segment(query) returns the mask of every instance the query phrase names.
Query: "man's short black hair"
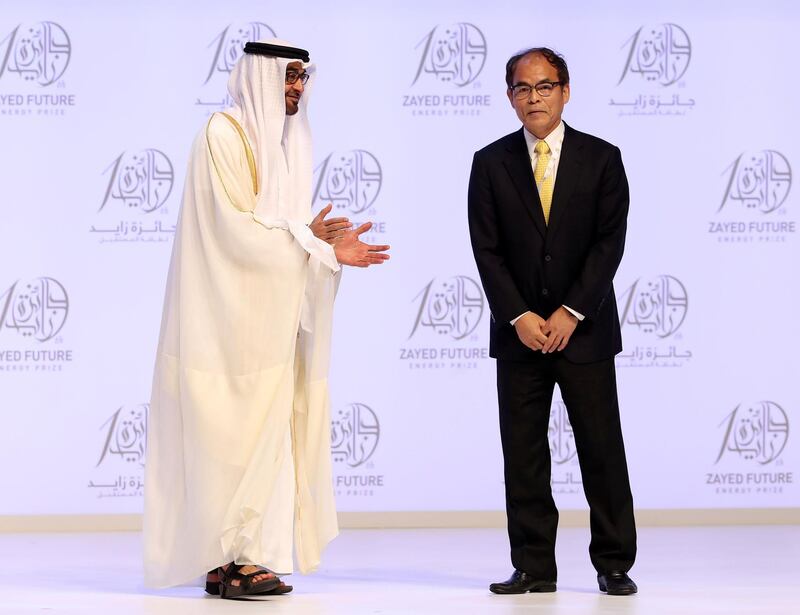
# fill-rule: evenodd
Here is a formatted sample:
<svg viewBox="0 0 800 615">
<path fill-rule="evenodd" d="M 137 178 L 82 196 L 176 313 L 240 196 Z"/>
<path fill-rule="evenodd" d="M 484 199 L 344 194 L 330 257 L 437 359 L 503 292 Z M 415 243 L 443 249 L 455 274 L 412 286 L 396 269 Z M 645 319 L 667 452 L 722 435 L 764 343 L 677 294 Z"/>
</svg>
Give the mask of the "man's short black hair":
<svg viewBox="0 0 800 615">
<path fill-rule="evenodd" d="M 569 71 L 565 60 L 561 55 L 546 47 L 535 47 L 520 52 L 511 57 L 506 64 L 506 82 L 509 89 L 513 86 L 513 76 L 517 63 L 523 58 L 529 55 L 540 55 L 546 59 L 556 70 L 558 75 L 558 79 L 562 86 L 569 84 Z"/>
</svg>

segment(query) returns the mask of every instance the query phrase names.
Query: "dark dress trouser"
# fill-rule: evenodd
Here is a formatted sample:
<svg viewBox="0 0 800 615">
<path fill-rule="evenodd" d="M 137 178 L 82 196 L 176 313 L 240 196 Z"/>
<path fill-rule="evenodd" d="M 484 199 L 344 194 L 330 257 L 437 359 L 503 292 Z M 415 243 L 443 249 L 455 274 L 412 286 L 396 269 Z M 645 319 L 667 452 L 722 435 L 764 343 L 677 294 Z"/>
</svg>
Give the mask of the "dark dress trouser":
<svg viewBox="0 0 800 615">
<path fill-rule="evenodd" d="M 507 513 L 512 565 L 540 580 L 557 580 L 557 571 L 554 553 L 558 516 L 551 489 L 551 462 L 548 438 L 548 427 L 554 385 L 558 383 L 573 430 L 585 494 L 590 508 L 591 541 L 589 551 L 592 563 L 598 572 L 627 571 L 632 567 L 636 552 L 636 534 L 633 505 L 619 415 L 614 359 L 584 364 L 572 363 L 558 352 L 547 355 L 537 354 L 533 361 L 497 360 L 497 381 L 501 437 L 503 450 Z"/>
</svg>

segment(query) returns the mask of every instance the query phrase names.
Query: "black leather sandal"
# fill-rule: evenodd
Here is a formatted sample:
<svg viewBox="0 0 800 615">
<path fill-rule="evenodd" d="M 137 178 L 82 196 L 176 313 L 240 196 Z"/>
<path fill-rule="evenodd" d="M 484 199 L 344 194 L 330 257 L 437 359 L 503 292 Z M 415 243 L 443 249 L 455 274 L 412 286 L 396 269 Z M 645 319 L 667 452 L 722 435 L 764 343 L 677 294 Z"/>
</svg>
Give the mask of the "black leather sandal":
<svg viewBox="0 0 800 615">
<path fill-rule="evenodd" d="M 288 585 L 281 581 L 278 586 L 271 590 L 266 591 L 261 593 L 260 595 L 281 595 L 289 593 L 293 590 L 293 585 Z"/>
<path fill-rule="evenodd" d="M 220 580 L 217 584 L 206 582 L 206 590 L 209 594 L 218 595 L 224 599 L 229 599 L 244 596 L 262 595 L 279 587 L 282 583 L 277 576 L 256 582 L 255 577 L 269 573 L 264 567 L 249 574 L 242 573 L 241 569 L 246 566 L 230 563 L 226 570 L 222 566 L 216 570 Z M 232 584 L 234 580 L 240 581 L 237 585 Z"/>
</svg>

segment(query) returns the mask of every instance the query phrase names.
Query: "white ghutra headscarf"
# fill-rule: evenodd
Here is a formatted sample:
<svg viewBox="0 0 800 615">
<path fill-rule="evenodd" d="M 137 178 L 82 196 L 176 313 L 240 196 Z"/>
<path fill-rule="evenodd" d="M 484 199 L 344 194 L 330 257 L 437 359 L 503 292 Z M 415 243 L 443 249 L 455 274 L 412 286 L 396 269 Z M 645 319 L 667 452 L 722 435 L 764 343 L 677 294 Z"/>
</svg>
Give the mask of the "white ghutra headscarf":
<svg viewBox="0 0 800 615">
<path fill-rule="evenodd" d="M 314 80 L 315 66 L 311 63 L 301 62 L 309 77 L 301 97 L 297 114 L 286 116 L 285 77 L 288 64 L 300 60 L 245 53 L 235 65 L 228 82 L 228 90 L 233 102 L 233 107 L 225 111 L 240 123 L 251 145 L 256 163 L 258 191 L 254 219 L 268 228 L 280 228 L 289 230 L 298 242 L 308 253 L 334 272 L 340 268 L 331 246 L 313 235 L 307 224 L 311 221 L 312 181 L 312 146 L 307 110 L 308 101 Z M 292 46 L 278 38 L 259 42 L 277 45 Z"/>
</svg>

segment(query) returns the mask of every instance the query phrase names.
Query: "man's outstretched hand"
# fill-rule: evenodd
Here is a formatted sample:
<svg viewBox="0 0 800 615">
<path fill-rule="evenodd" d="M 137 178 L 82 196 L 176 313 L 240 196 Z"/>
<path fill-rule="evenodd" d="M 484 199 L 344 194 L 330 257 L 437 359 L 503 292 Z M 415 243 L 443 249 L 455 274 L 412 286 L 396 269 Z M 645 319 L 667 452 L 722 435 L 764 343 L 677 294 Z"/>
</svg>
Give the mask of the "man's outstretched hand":
<svg viewBox="0 0 800 615">
<path fill-rule="evenodd" d="M 344 231 L 339 238 L 332 242 L 337 260 L 340 264 L 361 267 L 366 267 L 376 264 L 380 264 L 389 259 L 389 255 L 384 253 L 390 249 L 390 245 L 372 245 L 364 243 L 359 239 L 360 235 L 368 231 L 372 226 L 372 222 L 366 222 L 355 229 Z"/>
<path fill-rule="evenodd" d="M 328 204 L 325 208 L 322 209 L 312 221 L 309 226 L 315 236 L 330 244 L 332 244 L 343 236 L 345 232 L 352 228 L 352 224 L 347 217 L 330 218 L 326 220 L 325 217 L 332 211 L 332 204 Z"/>
</svg>

